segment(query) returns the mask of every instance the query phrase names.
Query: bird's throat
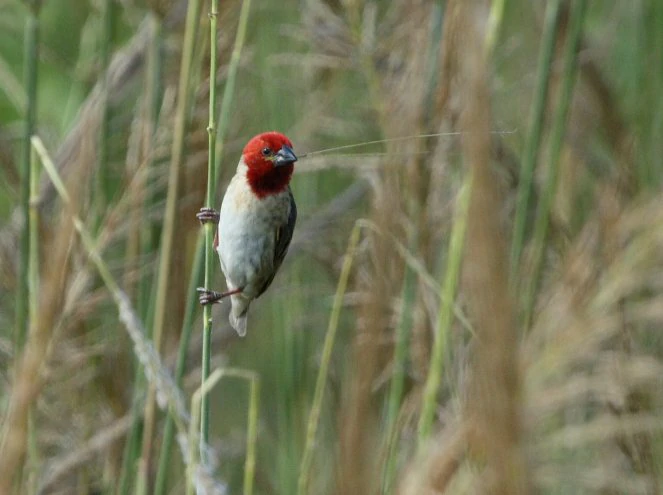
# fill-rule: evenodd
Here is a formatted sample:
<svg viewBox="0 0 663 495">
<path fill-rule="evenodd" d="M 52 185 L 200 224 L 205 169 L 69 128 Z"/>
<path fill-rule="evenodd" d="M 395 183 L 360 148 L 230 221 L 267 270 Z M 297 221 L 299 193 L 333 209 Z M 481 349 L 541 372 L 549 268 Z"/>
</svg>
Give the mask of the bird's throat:
<svg viewBox="0 0 663 495">
<path fill-rule="evenodd" d="M 247 181 L 254 194 L 260 198 L 283 192 L 288 187 L 294 168 L 292 164 L 275 167 L 270 163 L 263 167 L 258 167 L 254 166 L 249 168 L 246 173 Z"/>
</svg>

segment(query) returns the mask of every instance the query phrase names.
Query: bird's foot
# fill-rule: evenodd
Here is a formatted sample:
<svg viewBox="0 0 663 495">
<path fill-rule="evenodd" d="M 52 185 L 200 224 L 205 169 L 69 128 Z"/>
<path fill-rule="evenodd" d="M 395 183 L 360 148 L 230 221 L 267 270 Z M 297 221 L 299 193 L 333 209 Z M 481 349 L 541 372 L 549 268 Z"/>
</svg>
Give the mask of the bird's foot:
<svg viewBox="0 0 663 495">
<path fill-rule="evenodd" d="M 220 217 L 219 212 L 212 208 L 202 207 L 196 215 L 197 219 L 203 224 L 211 222 L 215 224 L 219 224 L 219 219 Z"/>
<path fill-rule="evenodd" d="M 220 302 L 223 299 L 232 295 L 237 294 L 242 292 L 241 288 L 229 290 L 224 292 L 218 292 L 199 287 L 197 290 L 199 294 L 199 303 L 203 306 Z"/>
</svg>

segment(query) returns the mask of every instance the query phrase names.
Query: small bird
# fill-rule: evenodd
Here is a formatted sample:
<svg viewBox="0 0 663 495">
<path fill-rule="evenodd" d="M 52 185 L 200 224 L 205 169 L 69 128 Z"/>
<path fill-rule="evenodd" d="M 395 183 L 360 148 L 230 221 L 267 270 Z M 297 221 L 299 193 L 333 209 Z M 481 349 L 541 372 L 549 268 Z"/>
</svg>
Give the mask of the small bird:
<svg viewBox="0 0 663 495">
<path fill-rule="evenodd" d="M 297 158 L 292 149 L 292 142 L 279 132 L 266 132 L 253 137 L 245 146 L 234 177 L 230 182 L 223 198 L 220 213 L 210 208 L 202 208 L 196 217 L 201 221 L 219 223 L 213 245 L 218 254 L 228 290 L 221 293 L 199 288 L 199 300 L 202 305 L 217 303 L 229 295 L 231 299 L 230 323 L 240 336 L 246 335 L 247 313 L 251 302 L 262 294 L 270 285 L 286 254 L 292 238 L 297 216 L 296 204 L 289 185 Z"/>
</svg>

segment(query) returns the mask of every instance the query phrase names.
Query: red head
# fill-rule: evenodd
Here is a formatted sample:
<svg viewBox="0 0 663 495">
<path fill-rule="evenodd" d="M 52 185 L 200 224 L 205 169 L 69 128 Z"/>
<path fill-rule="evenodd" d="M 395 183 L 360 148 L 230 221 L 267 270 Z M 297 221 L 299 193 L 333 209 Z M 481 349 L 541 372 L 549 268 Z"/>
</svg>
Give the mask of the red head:
<svg viewBox="0 0 663 495">
<path fill-rule="evenodd" d="M 285 136 L 277 132 L 266 132 L 253 137 L 247 144 L 243 151 L 243 159 L 248 169 L 246 176 L 249 184 L 254 193 L 259 197 L 282 192 L 289 184 L 297 158 L 292 150 L 292 142 Z"/>
</svg>

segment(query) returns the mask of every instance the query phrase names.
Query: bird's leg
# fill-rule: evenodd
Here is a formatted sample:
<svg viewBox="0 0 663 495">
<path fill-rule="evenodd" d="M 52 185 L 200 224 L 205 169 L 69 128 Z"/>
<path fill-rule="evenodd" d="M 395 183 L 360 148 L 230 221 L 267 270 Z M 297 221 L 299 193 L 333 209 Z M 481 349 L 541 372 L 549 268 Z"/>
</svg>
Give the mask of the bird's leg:
<svg viewBox="0 0 663 495">
<path fill-rule="evenodd" d="M 220 217 L 219 212 L 212 208 L 202 207 L 196 215 L 197 219 L 202 223 L 206 223 L 211 222 L 215 224 L 219 224 L 219 219 Z"/>
<path fill-rule="evenodd" d="M 224 292 L 218 292 L 199 287 L 197 290 L 199 294 L 199 301 L 202 306 L 217 303 L 223 299 L 232 295 L 237 294 L 242 292 L 242 288 L 238 288 L 229 290 Z"/>
</svg>

